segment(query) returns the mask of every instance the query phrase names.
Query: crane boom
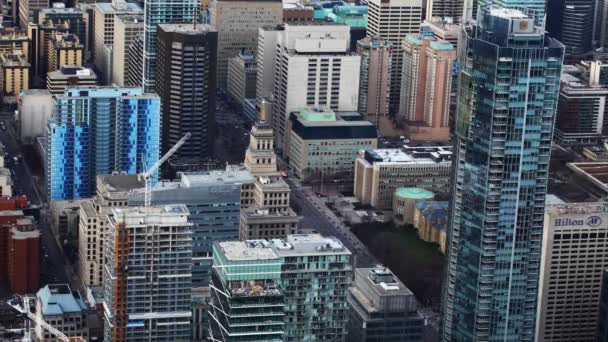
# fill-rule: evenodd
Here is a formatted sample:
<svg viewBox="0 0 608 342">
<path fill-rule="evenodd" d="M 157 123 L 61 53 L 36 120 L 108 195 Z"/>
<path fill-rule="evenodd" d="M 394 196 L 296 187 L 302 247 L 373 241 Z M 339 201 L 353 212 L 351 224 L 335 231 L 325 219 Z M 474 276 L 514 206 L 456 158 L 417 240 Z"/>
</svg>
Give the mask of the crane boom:
<svg viewBox="0 0 608 342">
<path fill-rule="evenodd" d="M 191 137 L 191 133 L 187 132 L 170 150 L 166 153 L 152 166 L 141 175 L 144 177 L 145 184 L 144 205 L 147 207 L 151 205 L 151 186 L 150 182 L 152 174 L 163 164 Z"/>
<path fill-rule="evenodd" d="M 29 309 L 29 298 L 24 297 L 24 308 L 18 302 L 12 301 L 8 301 L 7 304 L 19 312 L 26 315 L 29 319 L 35 322 L 54 335 L 62 342 L 70 342 L 71 340 L 70 338 L 43 320 L 32 313 Z"/>
</svg>

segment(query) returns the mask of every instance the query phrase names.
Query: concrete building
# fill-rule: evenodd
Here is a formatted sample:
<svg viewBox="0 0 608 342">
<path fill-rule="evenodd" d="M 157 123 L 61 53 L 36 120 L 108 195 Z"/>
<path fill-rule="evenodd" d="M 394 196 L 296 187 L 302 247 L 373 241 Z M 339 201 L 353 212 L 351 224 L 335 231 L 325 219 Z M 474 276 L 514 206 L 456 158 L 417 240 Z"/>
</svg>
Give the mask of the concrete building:
<svg viewBox="0 0 608 342">
<path fill-rule="evenodd" d="M 371 0 L 368 2 L 369 10 L 369 17 L 367 27 L 367 36 L 372 37 L 379 36 L 388 41 L 393 46 L 392 55 L 392 65 L 394 66 L 391 71 L 390 102 L 389 109 L 392 114 L 397 113 L 399 109 L 400 91 L 402 81 L 401 66 L 403 62 L 403 51 L 398 48 L 401 44 L 403 37 L 409 34 L 417 34 L 422 20 L 423 4 L 423 0 Z"/>
<path fill-rule="evenodd" d="M 561 203 L 563 204 L 548 205 L 545 211 L 544 229 L 542 237 L 542 254 L 540 272 L 540 284 L 538 298 L 538 309 L 536 323 L 536 336 L 539 341 L 595 341 L 598 322 L 598 311 L 603 273 L 608 267 L 606 239 L 608 232 L 608 206 L 604 203 Z"/>
<path fill-rule="evenodd" d="M 40 89 L 31 89 L 29 90 L 23 90 L 20 94 L 18 101 L 18 121 L 19 135 L 22 142 L 26 144 L 32 144 L 35 138 L 45 135 L 46 127 L 54 106 L 54 101 L 49 91 Z"/>
<path fill-rule="evenodd" d="M 21 54 L 0 54 L 0 80 L 1 94 L 4 102 L 16 103 L 16 97 L 24 90 L 29 90 L 30 74 L 30 64 L 26 56 Z"/>
<path fill-rule="evenodd" d="M 252 51 L 242 50 L 238 55 L 229 59 L 228 66 L 227 91 L 231 99 L 240 106 L 242 106 L 245 99 L 256 99 L 256 77 L 257 73 L 255 55 Z"/>
<path fill-rule="evenodd" d="M 72 290 L 68 284 L 48 284 L 36 293 L 36 308 L 35 313 L 38 318 L 49 324 L 69 337 L 81 337 L 88 340 L 88 333 L 86 325 L 86 317 L 87 307 L 83 299 L 78 291 Z M 41 341 L 56 342 L 60 341 L 59 338 L 45 329 L 40 325 L 34 323 L 36 338 Z"/>
<path fill-rule="evenodd" d="M 598 320 L 597 331 L 597 341 L 599 342 L 608 340 L 608 269 L 602 272 L 602 278 L 600 295 L 599 306 Z"/>
<path fill-rule="evenodd" d="M 25 30 L 12 27 L 4 27 L 0 29 L 0 53 L 5 54 L 12 54 L 16 53 L 25 55 L 29 56 L 31 42 Z"/>
<path fill-rule="evenodd" d="M 40 266 L 41 262 L 40 257 L 40 233 L 34 220 L 33 217 L 24 216 L 23 211 L 19 210 L 14 212 L 8 211 L 2 211 L 0 213 L 4 214 L 0 220 L 1 228 L 5 232 L 0 235 L 1 239 L 3 234 L 6 240 L 2 243 L 6 248 L 6 264 L 0 266 L 6 269 L 6 280 L 11 293 L 22 294 L 34 293 L 40 287 Z"/>
<path fill-rule="evenodd" d="M 283 3 L 283 23 L 291 23 L 305 21 L 312 21 L 314 16 L 314 7 L 296 2 L 294 3 Z"/>
<path fill-rule="evenodd" d="M 265 26 L 272 26 L 281 24 L 283 20 L 283 6 L 281 1 L 275 0 L 260 0 L 243 2 L 238 0 L 212 0 L 209 7 L 210 23 L 213 30 L 218 33 L 217 72 L 217 80 L 219 89 L 227 89 L 228 69 L 229 59 L 238 55 L 241 49 L 255 50 L 258 42 L 258 29 Z"/>
<path fill-rule="evenodd" d="M 285 239 L 233 241 L 216 242 L 214 246 L 214 265 L 211 302 L 209 313 L 210 319 L 209 336 L 216 341 L 233 341 L 235 333 L 243 341 L 258 341 L 262 339 L 270 341 L 344 341 L 347 332 L 346 328 L 348 309 L 347 294 L 352 274 L 350 251 L 337 239 L 316 234 L 304 235 L 290 235 Z M 298 279 L 296 285 L 294 277 Z"/>
<path fill-rule="evenodd" d="M 445 201 L 422 201 L 417 203 L 416 202 L 413 224 L 417 231 L 420 238 L 425 241 L 438 244 L 442 254 L 446 254 L 448 217 L 449 211 L 449 202 Z"/>
<path fill-rule="evenodd" d="M 596 1 L 582 0 L 550 0 L 546 2 L 546 28 L 549 35 L 564 44 L 566 48 L 566 55 L 565 59 L 568 61 L 575 61 L 580 60 L 581 56 L 592 51 L 594 34 L 594 21 L 596 17 Z"/>
<path fill-rule="evenodd" d="M 354 274 L 354 283 L 349 289 L 348 303 L 349 307 L 349 318 L 347 328 L 348 333 L 347 340 L 351 342 L 360 342 L 383 341 L 420 342 L 424 340 L 424 318 L 417 311 L 417 301 L 412 292 L 386 267 L 379 266 L 374 268 L 356 268 Z"/>
<path fill-rule="evenodd" d="M 143 82 L 143 71 L 141 67 L 143 63 L 144 57 L 144 35 L 140 33 L 134 40 L 128 48 L 126 66 L 126 72 L 124 84 L 128 87 L 136 87 L 140 86 Z"/>
<path fill-rule="evenodd" d="M 275 69 L 277 54 L 276 50 L 279 39 L 281 35 L 280 32 L 285 30 L 285 26 L 282 25 L 267 26 L 259 27 L 258 34 L 256 60 L 256 67 L 257 71 L 256 82 L 256 103 L 259 107 L 264 99 L 270 99 L 272 96 L 274 91 L 275 77 Z M 270 121 L 270 117 L 266 119 Z"/>
<path fill-rule="evenodd" d="M 48 8 L 50 4 L 50 0 L 18 0 L 19 25 L 22 29 L 23 28 L 27 27 L 29 23 L 33 20 L 35 11 L 37 10 L 44 9 Z"/>
<path fill-rule="evenodd" d="M 192 298 L 192 223 L 189 218 L 190 213 L 184 204 L 161 206 L 124 208 L 113 208 L 109 218 L 108 231 L 105 237 L 104 251 L 106 259 L 104 267 L 105 276 L 104 291 L 104 342 L 133 340 L 162 341 L 186 341 L 190 339 L 190 325 Z"/>
<path fill-rule="evenodd" d="M 378 128 L 382 132 L 380 121 L 388 122 L 390 91 L 390 77 L 392 68 L 391 59 L 391 43 L 378 37 L 367 37 L 357 42 L 357 52 L 361 57 L 361 64 L 359 90 L 359 96 L 358 111 L 362 114 Z"/>
<path fill-rule="evenodd" d="M 114 16 L 114 39 L 112 49 L 112 58 L 113 64 L 111 81 L 113 85 L 121 86 L 125 86 L 128 68 L 128 60 L 129 50 L 132 44 L 138 36 L 143 34 L 144 28 L 144 16 L 140 14 L 123 14 Z M 137 84 L 138 86 L 141 82 Z"/>
<path fill-rule="evenodd" d="M 137 3 L 133 3 L 122 0 L 114 0 L 111 2 L 97 2 L 94 7 L 94 46 L 93 53 L 95 66 L 99 74 L 100 81 L 102 85 L 110 84 L 113 71 L 113 65 L 117 63 L 112 61 L 112 50 L 114 42 L 115 32 L 115 18 L 119 15 L 143 15 L 143 10 Z"/>
<path fill-rule="evenodd" d="M 427 141 L 448 142 L 450 137 L 449 123 L 451 86 L 452 82 L 453 65 L 456 58 L 456 52 L 451 44 L 446 41 L 437 40 L 419 35 L 407 35 L 404 39 L 401 46 L 403 51 L 403 63 L 399 115 L 398 120 L 405 120 L 408 137 L 414 140 Z"/>
<path fill-rule="evenodd" d="M 393 221 L 397 226 L 409 225 L 413 225 L 414 221 L 416 206 L 420 202 L 433 200 L 435 196 L 433 192 L 420 188 L 401 187 L 396 189 L 393 195 L 392 205 L 393 217 Z"/>
<path fill-rule="evenodd" d="M 258 56 L 258 78 L 263 77 L 258 84 L 264 97 L 267 80 L 265 75 L 260 75 L 259 70 L 274 70 L 274 102 L 271 120 L 275 135 L 275 143 L 280 154 L 287 156 L 289 133 L 289 116 L 292 111 L 307 107 L 328 108 L 335 111 L 356 111 L 358 104 L 360 61 L 361 57 L 350 51 L 350 31 L 347 25 L 319 24 L 287 24 L 274 30 L 266 29 L 258 47 L 258 53 L 262 50 L 262 56 Z M 268 45 L 276 42 L 273 49 Z"/>
<path fill-rule="evenodd" d="M 176 181 L 162 181 L 155 186 L 152 192 L 152 204 L 157 205 L 173 204 L 180 203 L 186 205 L 190 213 L 190 220 L 193 224 L 192 229 L 192 288 L 208 288 L 211 269 L 212 254 L 214 241 L 235 240 L 239 238 L 239 234 L 241 203 L 241 185 L 246 184 L 252 184 L 255 180 L 248 171 L 208 171 L 210 172 L 188 173 L 182 174 L 180 179 Z M 143 204 L 143 192 L 139 190 L 131 193 L 129 197 L 129 205 L 131 206 Z"/>
<path fill-rule="evenodd" d="M 214 152 L 213 147 L 215 136 L 216 57 L 218 33 L 214 31 L 207 25 L 177 24 L 160 24 L 157 29 L 157 40 L 156 62 L 163 67 L 158 69 L 156 75 L 157 84 L 155 89 L 162 101 L 162 150 L 164 154 L 179 141 L 188 132 L 192 133 L 190 139 L 173 155 L 172 160 L 193 159 L 203 161 L 212 157 Z"/>
<path fill-rule="evenodd" d="M 97 85 L 97 76 L 92 69 L 85 68 L 77 65 L 62 65 L 59 69 L 47 73 L 47 89 L 51 95 L 62 95 L 68 87 L 92 87 Z"/>
<path fill-rule="evenodd" d="M 431 191 L 437 194 L 447 194 L 450 190 L 451 162 L 452 155 L 451 146 L 417 147 L 404 146 L 400 149 L 380 149 L 360 151 L 355 163 L 354 194 L 363 205 L 368 204 L 378 209 L 390 209 L 392 206 L 393 194 L 398 187 L 416 187 Z"/>
<path fill-rule="evenodd" d="M 49 41 L 48 45 L 49 53 L 48 51 L 47 72 L 52 72 L 60 69 L 64 65 L 70 65 L 81 66 L 83 65 L 84 51 L 84 45 L 79 41 L 78 36 L 71 34 L 57 34 Z"/>
<path fill-rule="evenodd" d="M 439 18 L 447 20 L 457 25 L 462 22 L 465 6 L 468 7 L 473 6 L 473 15 L 477 14 L 476 13 L 477 1 L 441 0 L 425 0 L 426 20 L 429 21 Z"/>
<path fill-rule="evenodd" d="M 373 149 L 378 147 L 376 127 L 372 123 L 366 120 L 358 113 L 338 112 L 313 108 L 292 112 L 290 116 L 290 135 L 288 148 L 289 164 L 297 178 L 321 177 L 328 177 L 351 178 L 354 172 L 354 163 L 360 150 Z"/>
</svg>

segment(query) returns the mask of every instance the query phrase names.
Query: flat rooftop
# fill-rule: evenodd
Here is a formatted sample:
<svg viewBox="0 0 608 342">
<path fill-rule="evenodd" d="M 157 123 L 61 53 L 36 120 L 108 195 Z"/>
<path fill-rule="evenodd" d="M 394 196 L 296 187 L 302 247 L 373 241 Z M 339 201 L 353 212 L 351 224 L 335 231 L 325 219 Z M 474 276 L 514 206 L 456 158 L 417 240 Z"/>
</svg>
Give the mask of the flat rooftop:
<svg viewBox="0 0 608 342">
<path fill-rule="evenodd" d="M 265 240 L 247 240 L 243 241 L 225 241 L 217 243 L 224 253 L 224 255 L 228 260 L 235 261 L 260 260 L 270 260 L 279 258 L 271 247 L 269 242 Z"/>
<path fill-rule="evenodd" d="M 128 191 L 134 189 L 143 188 L 145 187 L 145 183 L 138 174 L 119 174 L 97 175 L 98 182 L 102 183 L 105 188 L 105 191 L 109 192 Z"/>
<path fill-rule="evenodd" d="M 369 149 L 364 152 L 364 159 L 371 164 L 377 164 L 377 163 L 389 165 L 404 164 L 445 164 L 443 163 L 451 164 L 452 146 L 428 146 L 412 147 L 406 146 L 402 148 Z"/>
<path fill-rule="evenodd" d="M 243 170 L 233 171 L 215 170 L 203 172 L 190 172 L 181 174 L 181 183 L 185 186 L 192 186 L 228 184 L 245 184 L 254 183 L 255 179 L 248 170 Z"/>
<path fill-rule="evenodd" d="M 111 2 L 97 2 L 95 5 L 101 12 L 106 13 L 143 13 L 143 8 L 136 3 L 134 3 L 123 1 L 114 1 L 120 6 L 116 6 Z"/>
<path fill-rule="evenodd" d="M 562 203 L 547 205 L 545 209 L 545 213 L 552 216 L 564 215 L 583 214 L 595 214 L 608 213 L 608 203 L 600 202 L 588 202 L 584 203 Z"/>
<path fill-rule="evenodd" d="M 588 180 L 605 192 L 608 192 L 608 162 L 575 162 L 566 164 L 569 168 L 577 174 Z"/>
<path fill-rule="evenodd" d="M 210 25 L 206 24 L 201 24 L 197 23 L 196 25 L 192 23 L 181 23 L 177 24 L 161 24 L 157 26 L 165 32 L 170 32 L 184 34 L 190 34 L 194 35 L 197 34 L 210 32 L 214 32 Z"/>
<path fill-rule="evenodd" d="M 356 268 L 354 277 L 364 279 L 370 288 L 380 296 L 404 296 L 413 295 L 412 291 L 407 288 L 388 268 L 379 266 L 372 268 Z"/>
</svg>

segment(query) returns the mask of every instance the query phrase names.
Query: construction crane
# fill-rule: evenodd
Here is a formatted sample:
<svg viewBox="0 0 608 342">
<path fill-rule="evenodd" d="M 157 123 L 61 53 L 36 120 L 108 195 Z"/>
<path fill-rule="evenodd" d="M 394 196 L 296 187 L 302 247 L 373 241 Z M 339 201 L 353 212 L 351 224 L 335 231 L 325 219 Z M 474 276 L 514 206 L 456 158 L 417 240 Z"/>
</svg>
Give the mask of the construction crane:
<svg viewBox="0 0 608 342">
<path fill-rule="evenodd" d="M 191 136 L 191 132 L 187 132 L 168 152 L 151 167 L 146 171 L 140 174 L 144 179 L 145 183 L 144 206 L 148 208 L 151 204 L 151 180 L 153 173 L 179 149 Z"/>
<path fill-rule="evenodd" d="M 40 318 L 33 314 L 30 310 L 30 298 L 26 296 L 21 298 L 17 297 L 7 301 L 7 304 L 22 314 L 25 314 L 28 318 L 42 327 L 58 338 L 61 342 L 84 342 L 85 340 L 81 337 L 69 337 L 64 334 Z M 29 327 L 26 333 L 26 341 L 31 341 L 29 334 Z M 22 298 L 23 305 L 22 307 L 20 302 Z"/>
</svg>

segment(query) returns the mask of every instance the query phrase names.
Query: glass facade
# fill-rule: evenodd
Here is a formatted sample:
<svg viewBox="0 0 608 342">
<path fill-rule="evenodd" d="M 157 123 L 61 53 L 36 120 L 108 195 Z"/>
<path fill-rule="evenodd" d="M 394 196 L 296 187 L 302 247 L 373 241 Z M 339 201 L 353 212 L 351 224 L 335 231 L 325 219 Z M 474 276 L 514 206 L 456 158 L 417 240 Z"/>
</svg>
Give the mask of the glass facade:
<svg viewBox="0 0 608 342">
<path fill-rule="evenodd" d="M 562 44 L 544 36 L 544 29 L 534 25 L 533 20 L 520 11 L 492 7 L 485 14 L 481 11 L 477 26 L 464 33 L 461 54 L 453 181 L 452 214 L 449 235 L 448 271 L 444 305 L 444 341 L 534 341 L 544 209 L 550 153 L 564 49 Z"/>
<path fill-rule="evenodd" d="M 143 94 L 141 88 L 72 88 L 56 98 L 55 112 L 48 125 L 48 145 L 47 149 L 48 191 L 50 201 L 91 197 L 95 192 L 95 176 L 101 174 L 110 174 L 116 170 L 132 174 L 144 171 L 150 167 L 159 159 L 160 143 L 160 99 L 155 95 Z"/>
</svg>

